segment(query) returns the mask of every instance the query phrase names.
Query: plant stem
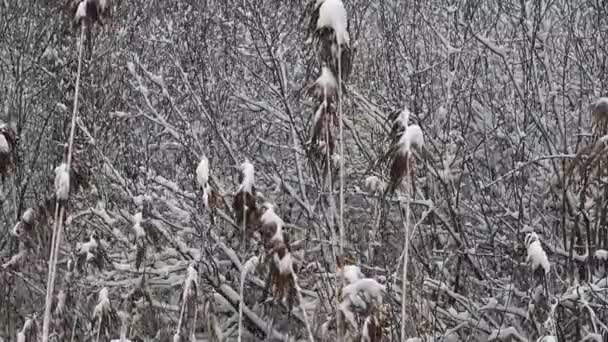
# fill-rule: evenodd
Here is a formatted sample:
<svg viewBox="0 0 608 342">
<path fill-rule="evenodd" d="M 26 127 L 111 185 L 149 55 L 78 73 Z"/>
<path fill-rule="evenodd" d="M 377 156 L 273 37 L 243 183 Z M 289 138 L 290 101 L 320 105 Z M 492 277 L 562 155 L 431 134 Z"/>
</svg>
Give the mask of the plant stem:
<svg viewBox="0 0 608 342">
<path fill-rule="evenodd" d="M 409 203 L 410 181 L 409 176 L 406 176 L 405 183 L 405 213 L 404 228 L 405 232 L 404 253 L 403 267 L 402 286 L 402 295 L 401 302 L 402 300 L 401 321 L 401 341 L 404 342 L 405 340 L 406 328 L 405 329 L 406 305 L 407 275 L 407 270 L 409 255 L 409 242 L 410 238 L 409 229 L 410 224 L 409 219 L 409 214 L 410 208 Z M 399 204 L 402 205 L 402 197 Z"/>
<path fill-rule="evenodd" d="M 49 261 L 49 273 L 47 281 L 47 287 L 45 303 L 45 310 L 43 320 L 42 342 L 48 342 L 50 319 L 50 312 L 56 272 L 56 266 L 59 244 L 61 240 L 61 234 L 63 227 L 64 205 L 59 209 L 59 201 L 57 198 L 56 205 L 56 212 Z M 78 66 L 76 83 L 75 88 L 74 101 L 69 140 L 68 146 L 67 167 L 68 172 L 70 172 L 70 168 L 72 149 L 77 116 L 78 112 L 78 103 L 80 79 L 82 64 L 82 55 L 86 21 L 81 26 L 81 32 L 79 41 L 78 56 Z"/>
</svg>

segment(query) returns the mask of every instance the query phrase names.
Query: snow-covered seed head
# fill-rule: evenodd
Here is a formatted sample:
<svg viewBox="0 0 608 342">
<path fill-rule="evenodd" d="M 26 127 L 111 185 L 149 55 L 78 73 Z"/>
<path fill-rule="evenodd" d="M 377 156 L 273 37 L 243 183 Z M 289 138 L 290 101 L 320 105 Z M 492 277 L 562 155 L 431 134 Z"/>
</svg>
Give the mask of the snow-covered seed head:
<svg viewBox="0 0 608 342">
<path fill-rule="evenodd" d="M 0 134 L 0 153 L 2 153 L 6 154 L 10 153 L 10 147 L 8 141 L 4 135 L 5 134 Z"/>
<path fill-rule="evenodd" d="M 254 165 L 247 160 L 241 164 L 240 167 L 241 172 L 245 175 L 247 175 L 249 174 L 253 175 L 254 169 Z"/>
<path fill-rule="evenodd" d="M 404 107 L 399 114 L 395 121 L 395 123 L 400 125 L 401 127 L 405 128 L 408 126 L 409 120 L 411 113 L 408 108 Z"/>
<path fill-rule="evenodd" d="M 67 164 L 64 162 L 58 166 L 55 170 L 55 190 L 56 196 L 58 200 L 67 201 L 69 196 L 70 186 L 70 176 Z"/>
<path fill-rule="evenodd" d="M 365 187 L 369 192 L 374 193 L 378 193 L 384 191 L 386 185 L 381 179 L 374 175 L 371 175 L 366 178 L 364 183 Z"/>
<path fill-rule="evenodd" d="M 287 275 L 293 273 L 293 258 L 291 254 L 287 249 L 284 243 L 276 241 L 274 249 L 275 249 L 275 253 L 273 255 L 273 260 L 278 270 L 281 275 Z"/>
<path fill-rule="evenodd" d="M 320 5 L 319 10 L 319 14 L 317 22 L 317 29 L 326 28 L 330 28 L 334 30 L 338 44 L 344 44 L 349 45 L 350 39 L 347 29 L 347 13 L 342 0 L 324 0 Z"/>
<path fill-rule="evenodd" d="M 79 5 L 75 16 L 75 20 L 79 21 L 86 18 L 94 22 L 98 21 L 100 16 L 106 13 L 108 9 L 109 5 L 109 1 L 105 0 L 83 0 Z"/>
<path fill-rule="evenodd" d="M 25 223 L 30 225 L 34 223 L 34 215 L 35 217 L 34 211 L 32 208 L 28 208 L 22 215 L 22 216 L 21 220 Z"/>
<path fill-rule="evenodd" d="M 135 234 L 137 239 L 141 239 L 145 237 L 146 235 L 145 231 L 141 225 L 143 219 L 143 215 L 142 212 L 137 212 L 133 217 L 133 222 L 134 222 L 133 226 L 133 230 Z"/>
<path fill-rule="evenodd" d="M 601 97 L 592 104 L 591 109 L 594 135 L 597 137 L 607 135 L 608 133 L 608 97 Z"/>
<path fill-rule="evenodd" d="M 337 94 L 337 88 L 338 86 L 337 81 L 333 73 L 329 67 L 323 66 L 321 70 L 321 74 L 314 82 L 308 92 L 310 96 L 314 97 L 321 101 L 331 101 Z"/>
<path fill-rule="evenodd" d="M 240 166 L 241 175 L 240 180 L 241 183 L 238 191 L 243 191 L 250 192 L 254 184 L 254 166 L 248 161 L 244 161 Z"/>
<path fill-rule="evenodd" d="M 109 294 L 107 287 L 103 287 L 100 291 L 98 295 L 98 300 L 97 304 L 94 309 L 93 316 L 95 319 L 99 319 L 111 309 L 110 305 Z"/>
<path fill-rule="evenodd" d="M 202 188 L 205 189 L 209 179 L 209 162 L 207 157 L 206 156 L 202 156 L 196 170 L 196 177 L 198 185 Z"/>
<path fill-rule="evenodd" d="M 533 271 L 534 271 L 540 267 L 543 269 L 545 274 L 548 274 L 550 270 L 550 264 L 547 256 L 541 244 L 540 240 L 538 236 L 535 232 L 533 232 L 526 234 L 525 242 L 527 249 L 527 256 L 526 260 L 530 265 Z"/>
<path fill-rule="evenodd" d="M 537 233 L 533 232 L 528 232 L 530 233 L 527 233 L 524 240 L 526 247 L 529 247 L 533 242 L 538 241 L 539 241 L 539 237 L 538 237 Z"/>
<path fill-rule="evenodd" d="M 423 146 L 424 142 L 424 138 L 423 133 L 419 125 L 415 125 L 408 126 L 403 134 L 399 140 L 398 145 L 399 143 L 399 150 L 402 154 L 406 154 L 410 152 L 412 147 L 419 148 Z"/>
<path fill-rule="evenodd" d="M 23 224 L 20 220 L 19 222 L 17 222 L 11 231 L 11 235 L 15 236 L 16 237 L 20 237 L 23 233 Z"/>
<path fill-rule="evenodd" d="M 187 270 L 187 274 L 186 278 L 184 282 L 184 289 L 182 298 L 184 302 L 185 301 L 192 296 L 196 295 L 198 287 L 198 273 L 195 267 L 194 261 L 189 266 Z"/>
<path fill-rule="evenodd" d="M 346 281 L 347 284 L 351 284 L 365 277 L 361 270 L 358 266 L 352 265 L 344 265 L 343 267 L 339 267 L 337 271 L 339 272 L 337 272 L 339 276 L 343 276 Z"/>
<path fill-rule="evenodd" d="M 594 120 L 608 121 L 608 97 L 599 97 L 592 105 L 592 115 Z"/>
<path fill-rule="evenodd" d="M 381 305 L 383 301 L 383 295 L 386 290 L 386 286 L 379 283 L 374 279 L 370 278 L 364 278 L 353 281 L 354 282 L 344 287 L 342 292 L 344 300 L 349 300 L 352 305 L 366 308 L 367 304 L 361 298 L 366 299 L 367 303 L 374 302 L 378 305 Z"/>
<path fill-rule="evenodd" d="M 86 1 L 81 1 L 78 5 L 76 9 L 76 11 L 74 15 L 74 20 L 77 22 L 82 22 L 80 21 L 87 17 L 87 12 L 86 8 L 87 6 Z"/>
<path fill-rule="evenodd" d="M 0 176 L 4 181 L 4 177 L 14 168 L 14 160 L 12 154 L 13 151 L 16 147 L 18 140 L 17 136 L 14 129 L 5 123 L 0 120 Z"/>
</svg>

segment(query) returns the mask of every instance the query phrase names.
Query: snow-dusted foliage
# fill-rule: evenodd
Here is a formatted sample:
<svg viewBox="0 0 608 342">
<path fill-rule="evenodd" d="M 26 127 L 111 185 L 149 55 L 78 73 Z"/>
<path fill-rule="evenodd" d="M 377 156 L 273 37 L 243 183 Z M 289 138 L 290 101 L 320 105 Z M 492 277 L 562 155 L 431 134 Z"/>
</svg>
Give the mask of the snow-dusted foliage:
<svg viewBox="0 0 608 342">
<path fill-rule="evenodd" d="M 608 336 L 608 161 L 608 103 L 605 38 L 608 17 L 601 1 L 543 1 L 421 2 L 320 0 L 299 1 L 147 1 L 70 0 L 30 2 L 0 0 L 0 79 L 0 341 L 211 341 L 338 341 L 350 342 L 421 341 L 605 341 Z M 41 337 L 46 320 L 50 339 Z"/>
</svg>

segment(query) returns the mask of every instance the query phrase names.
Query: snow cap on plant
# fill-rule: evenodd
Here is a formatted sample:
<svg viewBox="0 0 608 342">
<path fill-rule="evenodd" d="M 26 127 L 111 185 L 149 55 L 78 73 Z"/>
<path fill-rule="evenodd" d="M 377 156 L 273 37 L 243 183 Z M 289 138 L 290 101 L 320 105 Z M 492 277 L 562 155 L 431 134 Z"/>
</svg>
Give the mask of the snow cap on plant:
<svg viewBox="0 0 608 342">
<path fill-rule="evenodd" d="M 365 188 L 371 193 L 374 194 L 383 192 L 385 190 L 386 186 L 385 182 L 383 181 L 378 177 L 374 175 L 369 175 L 371 176 L 366 177 L 364 183 Z"/>
<path fill-rule="evenodd" d="M 601 97 L 591 104 L 591 108 L 593 131 L 593 135 L 596 140 L 599 138 L 608 134 L 608 97 Z"/>
<path fill-rule="evenodd" d="M 541 244 L 540 240 L 538 236 L 535 232 L 531 232 L 526 234 L 525 240 L 525 244 L 527 249 L 527 255 L 526 262 L 529 263 L 533 271 L 535 271 L 540 267 L 544 272 L 544 274 L 548 274 L 550 270 L 550 264 L 547 256 Z"/>
<path fill-rule="evenodd" d="M 415 166 L 415 159 L 411 149 L 416 148 L 422 148 L 424 144 L 424 136 L 420 126 L 414 124 L 408 125 L 400 136 L 398 141 L 392 145 L 388 153 L 393 158 L 390 170 L 390 178 L 391 178 L 388 189 L 389 192 L 393 192 L 399 187 L 406 176 L 414 172 Z M 403 124 L 403 120 L 407 120 L 409 117 L 409 111 L 404 110 L 397 119 Z"/>
<path fill-rule="evenodd" d="M 328 160 L 328 155 L 333 157 L 335 148 L 335 138 L 331 128 L 332 122 L 334 126 L 339 124 L 335 105 L 331 104 L 326 100 L 323 100 L 317 108 L 313 117 L 311 130 L 309 139 L 305 144 L 308 152 L 310 153 L 311 157 L 321 161 L 324 172 L 327 172 L 327 168 L 331 165 L 331 160 Z"/>
<path fill-rule="evenodd" d="M 297 296 L 293 274 L 294 270 L 293 257 L 290 251 L 289 241 L 284 235 L 282 238 L 273 240 L 270 253 L 272 257 L 270 261 L 270 275 L 272 292 L 275 300 L 286 301 L 289 308 L 292 308 Z"/>
<path fill-rule="evenodd" d="M 184 282 L 184 288 L 182 298 L 183 301 L 186 301 L 191 298 L 196 297 L 198 290 L 198 273 L 194 266 L 194 263 L 191 263 L 188 267 L 187 272 L 187 276 Z"/>
<path fill-rule="evenodd" d="M 55 192 L 56 198 L 61 204 L 65 204 L 69 198 L 69 195 L 77 190 L 81 187 L 88 187 L 88 178 L 85 173 L 73 157 L 68 168 L 69 146 L 66 142 L 63 147 L 63 156 L 62 163 L 55 168 Z"/>
<path fill-rule="evenodd" d="M 342 299 L 338 306 L 339 314 L 343 317 L 346 324 L 346 329 L 355 335 L 359 331 L 356 317 L 356 313 L 361 311 L 368 312 L 368 316 L 364 321 L 362 329 L 362 341 L 380 341 L 373 338 L 382 335 L 381 326 L 378 317 L 380 316 L 383 299 L 383 295 L 386 290 L 385 286 L 380 284 L 375 280 L 371 278 L 358 278 L 360 274 L 353 274 L 352 281 L 342 289 Z"/>
<path fill-rule="evenodd" d="M 93 319 L 97 322 L 97 327 L 100 329 L 99 333 L 103 332 L 109 338 L 111 333 L 115 329 L 113 329 L 118 323 L 118 317 L 117 313 L 110 303 L 108 287 L 104 287 L 99 291 L 97 303 L 94 309 L 93 315 Z"/>
<path fill-rule="evenodd" d="M 266 246 L 270 246 L 275 240 L 283 241 L 283 231 L 284 221 L 278 216 L 274 210 L 274 205 L 269 202 L 265 202 L 262 204 L 262 208 L 265 209 L 260 218 L 261 229 L 261 233 L 263 241 Z"/>
<path fill-rule="evenodd" d="M 342 79 L 347 79 L 352 68 L 351 63 L 352 59 L 351 52 L 350 36 L 348 30 L 348 16 L 342 0 L 314 0 L 306 7 L 310 17 L 309 32 L 312 36 L 317 55 L 322 64 L 329 66 L 335 75 L 338 75 L 338 59 L 341 69 L 341 73 Z"/>
<path fill-rule="evenodd" d="M 89 241 L 82 243 L 78 243 L 76 249 L 75 253 L 77 258 L 76 264 L 76 268 L 81 272 L 85 271 L 85 267 L 88 263 L 92 263 L 99 269 L 104 269 L 105 252 L 97 237 L 95 233 L 90 235 Z"/>
<path fill-rule="evenodd" d="M 14 156 L 17 143 L 17 137 L 15 131 L 7 124 L 1 121 L 0 122 L 0 177 L 3 183 L 10 172 L 14 169 L 15 165 Z"/>
<path fill-rule="evenodd" d="M 352 284 L 365 277 L 361 270 L 359 266 L 353 265 L 345 265 L 341 267 L 339 266 L 338 265 L 337 275 L 339 276 L 343 276 L 347 285 Z"/>
<path fill-rule="evenodd" d="M 107 17 L 111 16 L 111 0 L 70 0 L 70 6 L 74 15 L 74 20 L 75 24 L 81 24 L 84 19 L 92 23 L 99 22 L 103 27 L 103 21 L 100 19 L 103 17 Z"/>
<path fill-rule="evenodd" d="M 36 314 L 34 314 L 33 317 L 26 319 L 22 328 L 17 335 L 17 342 L 36 341 L 38 338 L 38 332 L 36 328 L 35 320 L 36 318 Z"/>
<path fill-rule="evenodd" d="M 235 215 L 235 220 L 239 226 L 248 225 L 256 219 L 256 215 L 257 209 L 255 195 L 256 194 L 254 172 L 254 165 L 247 160 L 240 165 L 239 183 L 240 183 L 232 204 Z"/>
<path fill-rule="evenodd" d="M 208 208 L 209 204 L 209 197 L 211 189 L 209 183 L 209 176 L 210 172 L 209 167 L 209 161 L 207 157 L 203 155 L 197 167 L 196 172 L 196 177 L 197 183 L 203 194 L 203 204 L 204 208 Z"/>
<path fill-rule="evenodd" d="M 135 234 L 136 238 L 136 239 L 140 240 L 144 238 L 145 238 L 146 234 L 141 224 L 142 222 L 142 216 L 143 218 L 142 212 L 137 212 L 133 217 L 133 226 L 132 228 Z"/>
<path fill-rule="evenodd" d="M 338 85 L 335 77 L 333 73 L 329 67 L 323 66 L 321 69 L 321 75 L 308 87 L 307 91 L 308 95 L 320 101 L 326 101 L 331 104 L 337 96 Z"/>
</svg>

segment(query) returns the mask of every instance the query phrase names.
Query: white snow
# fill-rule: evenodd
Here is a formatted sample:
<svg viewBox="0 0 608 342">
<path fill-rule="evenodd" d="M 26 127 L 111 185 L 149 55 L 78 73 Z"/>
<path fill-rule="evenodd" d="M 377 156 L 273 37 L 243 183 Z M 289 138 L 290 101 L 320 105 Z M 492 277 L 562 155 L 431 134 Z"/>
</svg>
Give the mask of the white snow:
<svg viewBox="0 0 608 342">
<path fill-rule="evenodd" d="M 420 147 L 424 144 L 424 140 L 422 131 L 419 125 L 409 125 L 406 129 L 399 141 L 400 151 L 403 155 L 409 152 L 412 146 Z"/>
<path fill-rule="evenodd" d="M 282 259 L 279 259 L 279 257 L 277 253 L 274 254 L 274 258 L 275 264 L 276 264 L 280 274 L 286 275 L 291 273 L 292 271 L 292 267 L 293 259 L 291 255 L 291 253 L 287 252 L 286 253 Z"/>
<path fill-rule="evenodd" d="M 337 81 L 332 72 L 329 68 L 324 66 L 321 71 L 321 75 L 317 79 L 315 82 L 316 86 L 319 87 L 324 94 L 329 94 L 334 92 L 337 87 Z"/>
<path fill-rule="evenodd" d="M 596 107 L 601 105 L 606 106 L 608 106 L 608 97 L 600 97 L 594 102 L 594 106 Z"/>
<path fill-rule="evenodd" d="M 139 212 L 133 216 L 133 219 L 134 223 L 132 228 L 136 236 L 137 239 L 142 238 L 146 236 L 146 235 L 145 231 L 141 225 L 142 218 L 142 214 L 143 213 Z"/>
<path fill-rule="evenodd" d="M 55 168 L 55 185 L 56 197 L 60 200 L 67 200 L 69 196 L 70 177 L 68 167 L 66 163 L 61 164 Z"/>
<path fill-rule="evenodd" d="M 106 0 L 98 0 L 99 7 L 102 12 L 105 11 L 108 6 L 108 1 Z"/>
<path fill-rule="evenodd" d="M 110 306 L 108 291 L 107 287 L 103 287 L 100 291 L 98 297 L 98 304 L 95 306 L 93 318 L 101 317 L 105 310 L 107 310 Z"/>
<path fill-rule="evenodd" d="M 196 178 L 198 183 L 201 188 L 205 189 L 206 186 L 208 182 L 209 176 L 209 162 L 207 157 L 206 156 L 202 156 L 200 161 L 196 170 Z"/>
<path fill-rule="evenodd" d="M 22 228 L 21 229 L 23 223 L 21 222 L 17 222 L 11 231 L 11 234 L 14 236 L 19 237 L 23 233 Z"/>
<path fill-rule="evenodd" d="M 34 219 L 34 211 L 32 208 L 28 208 L 22 215 L 22 216 L 21 220 L 25 223 L 30 224 L 32 224 Z"/>
<path fill-rule="evenodd" d="M 96 240 L 93 236 L 91 236 L 89 241 L 85 243 L 79 244 L 77 246 L 78 254 L 90 253 L 95 250 L 98 246 L 98 244 Z"/>
<path fill-rule="evenodd" d="M 384 191 L 385 185 L 385 184 L 379 177 L 371 175 L 373 176 L 369 176 L 366 178 L 364 183 L 369 192 L 375 193 Z"/>
<path fill-rule="evenodd" d="M 5 135 L 0 133 L 0 153 L 2 153 L 6 154 L 10 152 L 10 148 L 7 140 L 5 136 L 3 136 Z"/>
<path fill-rule="evenodd" d="M 395 123 L 398 123 L 401 127 L 406 128 L 408 127 L 408 124 L 409 118 L 411 114 L 409 110 L 408 109 L 404 107 L 397 118 L 395 119 Z"/>
<path fill-rule="evenodd" d="M 347 283 L 348 284 L 352 284 L 361 279 L 365 277 L 360 268 L 360 267 L 353 265 L 346 265 L 339 271 L 339 275 L 343 275 Z"/>
<path fill-rule="evenodd" d="M 334 30 L 338 44 L 349 44 L 350 39 L 347 30 L 347 14 L 342 0 L 325 0 L 321 5 L 319 9 L 319 17 L 317 23 L 317 29 L 328 27 L 332 28 Z"/>
<path fill-rule="evenodd" d="M 190 293 L 190 291 L 193 287 L 194 285 L 194 288 L 195 292 L 198 287 L 198 274 L 196 270 L 193 266 L 192 264 L 188 266 L 187 272 L 187 276 L 184 283 L 183 300 L 184 301 L 186 301 Z"/>
<path fill-rule="evenodd" d="M 350 308 L 351 302 L 347 299 L 346 299 L 339 304 L 339 309 L 344 315 L 345 320 L 353 327 L 351 328 L 357 328 L 357 325 L 355 317 L 353 312 Z"/>
<path fill-rule="evenodd" d="M 356 281 L 348 285 L 343 288 L 343 296 L 348 297 L 351 303 L 356 306 L 366 307 L 365 302 L 357 298 L 360 293 L 366 298 L 369 299 L 375 299 L 378 303 L 382 303 L 382 295 L 386 288 L 385 286 L 378 283 L 375 279 L 369 278 L 364 278 Z"/>
<path fill-rule="evenodd" d="M 84 18 L 86 17 L 86 1 L 81 1 L 78 6 L 75 15 L 75 20 L 79 21 Z"/>
<path fill-rule="evenodd" d="M 526 262 L 530 263 L 533 271 L 540 267 L 544 268 L 545 274 L 548 274 L 550 270 L 550 264 L 547 255 L 543 249 L 537 234 L 534 232 L 527 234 L 525 240 L 527 247 L 527 255 Z"/>
<path fill-rule="evenodd" d="M 276 225 L 276 230 L 270 240 L 271 242 L 276 241 L 284 241 L 283 236 L 283 231 L 284 221 L 278 216 L 274 210 L 274 205 L 266 201 L 263 205 L 266 209 L 260 218 L 261 224 L 265 226 L 270 225 Z"/>
<path fill-rule="evenodd" d="M 608 261 L 608 250 L 600 249 L 599 249 L 595 251 L 594 255 L 596 259 L 601 260 Z"/>
<path fill-rule="evenodd" d="M 278 216 L 274 210 L 274 205 L 268 202 L 263 203 L 263 207 L 267 208 L 263 214 L 260 218 L 260 222 L 264 225 L 271 224 L 275 224 L 279 226 L 284 224 L 283 220 Z"/>
<path fill-rule="evenodd" d="M 372 316 L 368 316 L 364 321 L 361 335 L 361 342 L 370 342 L 372 341 L 370 337 L 369 326 L 372 322 Z"/>
<path fill-rule="evenodd" d="M 243 191 L 247 192 L 251 192 L 254 184 L 254 166 L 248 161 L 246 161 L 241 164 L 240 168 L 243 175 L 243 179 L 238 189 L 238 192 Z"/>
</svg>

